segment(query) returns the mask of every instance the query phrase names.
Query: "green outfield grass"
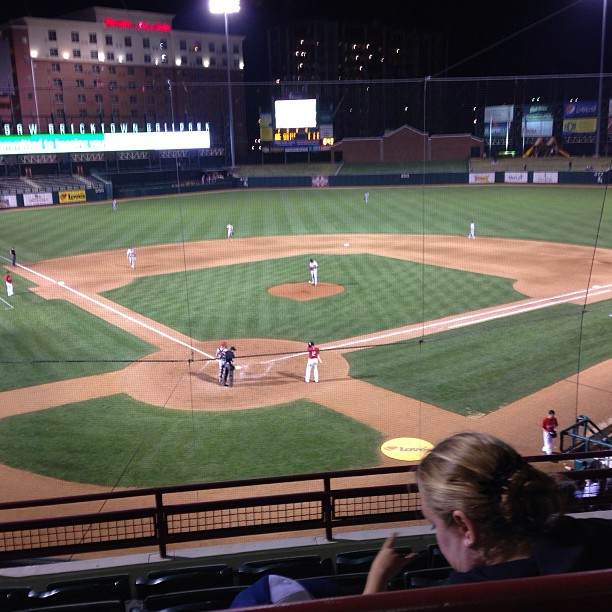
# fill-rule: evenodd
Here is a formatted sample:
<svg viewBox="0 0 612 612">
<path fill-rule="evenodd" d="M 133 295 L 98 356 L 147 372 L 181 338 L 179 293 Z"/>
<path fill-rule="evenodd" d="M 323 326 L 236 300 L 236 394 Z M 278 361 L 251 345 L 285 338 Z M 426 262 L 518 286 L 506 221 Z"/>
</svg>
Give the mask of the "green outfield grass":
<svg viewBox="0 0 612 612">
<path fill-rule="evenodd" d="M 15 295 L 10 299 L 11 308 L 0 302 L 0 391 L 4 391 L 117 370 L 157 349 L 153 346 L 81 309 L 70 303 L 60 300 L 46 300 L 28 291 L 30 283 L 14 274 Z"/>
<path fill-rule="evenodd" d="M 366 206 L 363 201 L 363 189 L 311 190 L 237 190 L 119 202 L 119 210 L 113 214 L 110 203 L 101 204 L 3 211 L 0 229 L 0 254 L 8 258 L 8 250 L 14 244 L 21 262 L 139 246 L 225 238 L 227 222 L 233 223 L 237 237 L 342 233 L 391 233 L 467 235 L 470 220 L 476 220 L 477 235 L 593 245 L 599 238 L 599 246 L 612 247 L 612 214 L 604 206 L 605 188 L 497 185 L 472 187 L 386 188 L 369 189 L 371 202 Z"/>
<path fill-rule="evenodd" d="M 407 325 L 489 306 L 518 300 L 524 297 L 513 289 L 511 280 L 370 255 L 325 256 L 316 254 L 321 279 L 344 286 L 345 291 L 319 300 L 297 301 L 271 295 L 267 290 L 277 284 L 306 281 L 307 271 L 303 257 L 284 258 L 187 272 L 179 284 L 174 274 L 135 279 L 128 285 L 102 294 L 107 298 L 197 339 L 255 337 L 284 338 L 303 341 L 314 336 L 321 343 Z M 422 285 L 425 278 L 429 289 L 423 297 Z M 223 307 L 219 307 L 219 296 L 223 296 Z"/>
<path fill-rule="evenodd" d="M 375 465 L 379 448 L 383 441 L 379 433 L 358 422 L 306 400 L 254 410 L 233 411 L 229 413 L 171 410 L 145 405 L 121 394 L 2 419 L 0 429 L 0 463 L 64 480 L 122 487 L 139 486 L 157 486 L 338 470 Z"/>
<path fill-rule="evenodd" d="M 545 311 L 518 315 L 502 321 L 490 322 L 426 337 L 423 342 L 413 340 L 386 347 L 375 347 L 347 354 L 351 376 L 466 416 L 486 414 L 583 370 L 612 357 L 612 327 L 608 315 L 612 310 L 612 299 L 589 307 L 583 316 L 582 307 L 568 304 L 552 307 Z"/>
</svg>

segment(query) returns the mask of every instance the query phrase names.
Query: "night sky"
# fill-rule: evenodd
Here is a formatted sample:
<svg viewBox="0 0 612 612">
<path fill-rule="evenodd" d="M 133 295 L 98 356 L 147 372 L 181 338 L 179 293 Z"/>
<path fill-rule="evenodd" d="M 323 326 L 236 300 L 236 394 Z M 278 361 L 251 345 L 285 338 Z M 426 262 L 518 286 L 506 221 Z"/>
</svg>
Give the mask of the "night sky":
<svg viewBox="0 0 612 612">
<path fill-rule="evenodd" d="M 318 18 L 369 24 L 375 21 L 400 29 L 433 29 L 449 32 L 449 72 L 433 76 L 467 76 L 563 74 L 591 74 L 599 72 L 602 10 L 604 0 L 513 0 L 506 2 L 491 0 L 384 0 L 380 2 L 357 0 L 241 0 L 241 13 L 229 17 L 230 33 L 245 35 L 245 81 L 267 80 L 267 28 L 291 21 L 300 21 Z M 224 32 L 224 17 L 208 13 L 208 0 L 102 0 L 89 2 L 66 0 L 56 4 L 45 0 L 23 0 L 18 3 L 5 1 L 0 11 L 0 22 L 26 15 L 38 17 L 53 17 L 92 5 L 174 13 L 176 17 L 174 28 Z M 604 72 L 612 72 L 612 1 L 607 11 L 606 46 Z"/>
</svg>

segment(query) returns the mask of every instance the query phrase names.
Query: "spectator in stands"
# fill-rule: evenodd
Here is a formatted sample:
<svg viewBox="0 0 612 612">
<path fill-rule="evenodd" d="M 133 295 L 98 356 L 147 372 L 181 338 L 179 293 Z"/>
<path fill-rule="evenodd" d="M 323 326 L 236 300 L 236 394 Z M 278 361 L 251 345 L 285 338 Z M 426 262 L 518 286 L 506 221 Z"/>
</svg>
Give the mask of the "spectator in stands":
<svg viewBox="0 0 612 612">
<path fill-rule="evenodd" d="M 578 519 L 563 515 L 563 497 L 557 480 L 529 464 L 508 444 L 490 435 L 470 432 L 454 435 L 438 444 L 423 460 L 417 470 L 417 475 L 423 514 L 433 525 L 441 551 L 454 570 L 444 583 L 451 584 L 533 576 L 608 568 L 612 567 L 612 520 L 594 518 Z M 400 555 L 393 550 L 393 537 L 391 535 L 373 562 L 364 592 L 371 593 L 385 590 L 390 580 L 411 562 L 415 555 Z"/>
</svg>

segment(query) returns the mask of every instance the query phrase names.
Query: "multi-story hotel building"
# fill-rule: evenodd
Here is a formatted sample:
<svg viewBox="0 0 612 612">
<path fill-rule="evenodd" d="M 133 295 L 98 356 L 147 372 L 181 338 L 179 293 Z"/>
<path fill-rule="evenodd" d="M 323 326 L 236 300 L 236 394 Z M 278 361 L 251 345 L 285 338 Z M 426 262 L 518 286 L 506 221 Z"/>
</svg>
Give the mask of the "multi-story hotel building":
<svg viewBox="0 0 612 612">
<path fill-rule="evenodd" d="M 82 124 L 96 125 L 126 122 L 144 129 L 147 124 L 200 122 L 209 124 L 213 138 L 212 146 L 227 148 L 228 118 L 228 64 L 232 83 L 240 84 L 243 80 L 243 36 L 229 35 L 229 49 L 224 34 L 174 30 L 172 24 L 174 15 L 106 8 L 96 6 L 55 19 L 24 17 L 0 26 L 0 83 L 0 119 L 4 133 L 18 125 L 36 125 L 40 133 L 46 133 L 50 126 Z M 234 124 L 237 144 L 244 141 L 244 92 L 239 86 L 232 89 Z"/>
</svg>

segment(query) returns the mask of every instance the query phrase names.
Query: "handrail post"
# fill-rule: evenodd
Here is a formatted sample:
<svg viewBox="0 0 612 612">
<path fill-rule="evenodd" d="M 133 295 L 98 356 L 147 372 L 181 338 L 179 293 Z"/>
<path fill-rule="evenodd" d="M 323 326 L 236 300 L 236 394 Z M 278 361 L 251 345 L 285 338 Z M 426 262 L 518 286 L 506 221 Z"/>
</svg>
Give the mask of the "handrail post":
<svg viewBox="0 0 612 612">
<path fill-rule="evenodd" d="M 324 477 L 324 490 L 323 509 L 322 507 L 325 530 L 325 536 L 328 541 L 333 541 L 332 526 L 332 514 L 333 506 L 331 496 L 331 483 L 329 477 Z"/>
<path fill-rule="evenodd" d="M 155 493 L 156 511 L 156 517 L 155 519 L 157 534 L 160 557 L 167 558 L 167 537 L 168 531 L 167 526 L 167 522 L 163 505 L 163 497 L 161 493 Z"/>
</svg>

